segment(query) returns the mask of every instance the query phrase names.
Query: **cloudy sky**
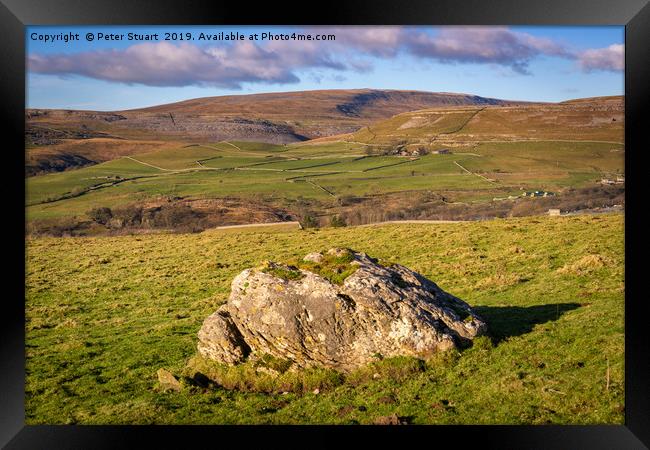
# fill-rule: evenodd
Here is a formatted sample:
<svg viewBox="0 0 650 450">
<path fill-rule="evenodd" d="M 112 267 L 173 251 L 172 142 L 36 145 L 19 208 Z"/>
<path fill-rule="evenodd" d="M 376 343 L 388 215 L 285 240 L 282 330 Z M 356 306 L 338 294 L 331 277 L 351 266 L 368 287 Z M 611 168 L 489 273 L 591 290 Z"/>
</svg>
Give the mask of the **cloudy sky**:
<svg viewBox="0 0 650 450">
<path fill-rule="evenodd" d="M 573 98 L 624 94 L 624 27 L 495 27 L 491 26 L 453 27 L 255 27 L 38 27 L 27 28 L 27 107 L 117 110 L 147 106 L 206 96 L 323 89 L 372 88 L 466 93 L 506 99 L 540 101 L 560 101 Z M 316 35 L 333 34 L 335 41 L 261 40 L 262 33 L 290 35 L 294 33 Z M 200 33 L 212 34 L 237 32 L 246 37 L 242 41 L 199 40 Z M 44 37 L 78 32 L 80 40 L 72 42 L 44 42 Z M 124 35 L 123 40 L 86 40 L 86 33 Z M 158 34 L 158 41 L 129 41 L 127 33 Z M 164 32 L 182 33 L 184 40 L 164 41 Z M 258 40 L 248 39 L 251 34 L 258 34 Z"/>
</svg>

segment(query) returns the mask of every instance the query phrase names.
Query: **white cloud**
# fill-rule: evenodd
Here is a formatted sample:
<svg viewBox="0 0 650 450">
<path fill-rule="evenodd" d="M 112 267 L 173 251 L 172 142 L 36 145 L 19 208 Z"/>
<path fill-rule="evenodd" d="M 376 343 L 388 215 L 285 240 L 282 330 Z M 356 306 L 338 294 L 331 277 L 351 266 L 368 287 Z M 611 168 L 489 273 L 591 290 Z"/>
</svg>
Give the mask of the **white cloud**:
<svg viewBox="0 0 650 450">
<path fill-rule="evenodd" d="M 610 71 L 620 71 L 624 70 L 624 45 L 620 44 L 614 44 L 604 48 L 594 49 L 590 49 L 580 53 L 577 56 L 577 62 L 584 72 L 589 72 L 597 70 Z"/>
<path fill-rule="evenodd" d="M 195 85 L 239 89 L 243 83 L 297 83 L 301 72 L 322 69 L 363 72 L 372 71 L 374 60 L 395 58 L 404 53 L 421 59 L 453 64 L 474 63 L 509 68 L 512 74 L 527 74 L 532 59 L 544 55 L 576 60 L 583 71 L 623 69 L 623 45 L 616 44 L 605 48 L 575 52 L 555 41 L 512 30 L 505 27 L 475 26 L 471 27 L 443 27 L 436 29 L 437 33 L 424 32 L 423 28 L 399 27 L 309 27 L 299 31 L 303 33 L 324 33 L 336 35 L 336 41 L 277 41 L 263 42 L 239 41 L 234 44 L 204 47 L 188 43 L 173 44 L 168 42 L 138 44 L 119 50 L 100 50 L 69 54 L 30 54 L 27 61 L 30 72 L 43 74 L 76 75 L 129 84 L 137 83 L 152 86 L 184 86 Z"/>
</svg>

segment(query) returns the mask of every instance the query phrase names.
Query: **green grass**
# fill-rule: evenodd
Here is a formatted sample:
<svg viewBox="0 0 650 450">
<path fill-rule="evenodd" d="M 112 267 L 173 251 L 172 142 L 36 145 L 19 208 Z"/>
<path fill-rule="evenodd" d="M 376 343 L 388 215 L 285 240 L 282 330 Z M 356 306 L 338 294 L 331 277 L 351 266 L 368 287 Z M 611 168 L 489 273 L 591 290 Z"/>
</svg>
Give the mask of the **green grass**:
<svg viewBox="0 0 650 450">
<path fill-rule="evenodd" d="M 323 143 L 312 143 L 308 144 L 302 143 L 292 144 L 287 146 L 287 151 L 282 155 L 288 157 L 336 157 L 363 156 L 365 153 L 366 145 L 346 142 L 327 142 Z"/>
<path fill-rule="evenodd" d="M 283 159 L 272 156 L 267 156 L 263 158 L 257 157 L 250 157 L 224 156 L 222 157 L 218 157 L 202 161 L 203 166 L 213 168 L 217 168 L 226 169 L 240 167 L 252 167 L 258 165 L 264 165 L 274 161 L 278 161 Z"/>
<path fill-rule="evenodd" d="M 497 169 L 504 172 L 513 172 L 523 174 L 543 171 L 551 173 L 556 172 L 614 172 L 623 169 L 624 156 L 623 152 L 611 152 L 612 149 L 622 149 L 622 145 L 601 143 L 558 142 L 548 141 L 546 142 L 529 142 L 480 144 L 472 150 L 483 157 L 466 159 L 464 166 L 471 170 L 476 170 L 493 172 Z"/>
<path fill-rule="evenodd" d="M 197 161 L 223 156 L 221 152 L 209 146 L 197 145 L 196 146 L 182 147 L 171 149 L 160 150 L 152 152 L 139 154 L 133 157 L 138 160 L 168 170 L 179 170 L 191 168 L 196 168 L 200 167 L 197 163 Z"/>
<path fill-rule="evenodd" d="M 385 157 L 368 157 L 345 161 L 341 165 L 336 167 L 337 170 L 358 171 L 364 171 L 382 168 L 409 162 L 409 159 L 401 157 L 393 157 L 387 156 Z"/>
<path fill-rule="evenodd" d="M 480 178 L 467 174 L 421 174 L 414 176 L 409 175 L 383 176 L 378 170 L 360 174 L 339 174 L 313 178 L 316 182 L 337 195 L 371 195 L 412 190 L 470 190 L 472 199 L 486 189 L 493 189 L 494 185 Z"/>
<path fill-rule="evenodd" d="M 296 371 L 288 371 L 293 363 L 291 361 L 279 359 L 267 354 L 254 361 L 248 361 L 236 366 L 226 366 L 206 359 L 197 354 L 189 360 L 181 375 L 186 381 L 189 386 L 196 385 L 196 379 L 201 380 L 201 376 L 197 377 L 197 373 L 202 374 L 213 387 L 218 386 L 228 390 L 235 390 L 241 393 L 263 393 L 272 394 L 293 393 L 302 394 L 312 392 L 316 389 L 331 389 L 342 384 L 344 380 L 343 375 L 335 370 L 323 368 L 313 368 Z"/>
<path fill-rule="evenodd" d="M 405 157 L 356 155 L 350 152 L 359 145 L 342 142 L 316 145 L 300 144 L 281 146 L 258 143 L 236 143 L 239 149 L 224 142 L 182 147 L 135 155 L 134 159 L 165 169 L 160 170 L 127 158 L 65 172 L 27 178 L 27 215 L 29 220 L 68 216 L 82 216 L 91 208 L 121 206 L 127 203 L 147 201 L 162 196 L 175 196 L 199 198 L 230 197 L 250 198 L 260 195 L 278 199 L 294 199 L 302 197 L 331 203 L 332 198 L 324 191 L 308 183 L 292 182 L 292 178 L 312 180 L 337 195 L 363 196 L 413 190 L 466 191 L 465 201 L 484 201 L 493 199 L 495 190 L 513 192 L 523 188 L 529 190 L 541 189 L 555 191 L 569 187 L 582 187 L 623 171 L 624 154 L 622 145 L 592 142 L 535 142 L 481 143 L 470 149 L 462 148 L 449 155 L 426 155 L 414 160 Z M 117 176 L 127 180 L 115 185 L 107 182 Z M 70 197 L 72 193 L 82 194 L 54 202 L 49 201 L 64 197 Z M 495 181 L 490 183 L 478 174 Z M 476 175 L 465 172 L 458 164 Z"/>
<path fill-rule="evenodd" d="M 263 169 L 288 170 L 294 170 L 305 169 L 319 171 L 332 171 L 341 170 L 340 166 L 352 158 L 343 158 L 339 159 L 333 158 L 319 158 L 315 159 L 285 160 L 284 161 L 272 162 L 257 167 Z"/>
<path fill-rule="evenodd" d="M 140 164 L 129 159 L 121 158 L 86 168 L 28 178 L 26 184 L 26 205 L 36 204 L 71 192 L 75 190 L 82 190 L 92 186 L 105 183 L 116 177 L 129 178 L 161 174 L 160 170 Z"/>
<path fill-rule="evenodd" d="M 389 225 L 370 227 L 289 231 L 285 229 L 215 230 L 193 235 L 161 234 L 117 237 L 28 239 L 26 245 L 26 423 L 140 424 L 157 423 L 187 424 L 372 423 L 376 417 L 395 413 L 415 424 L 597 424 L 621 424 L 624 420 L 624 267 L 623 218 L 621 214 L 591 216 L 541 217 L 440 225 Z M 201 363 L 196 357 L 197 333 L 204 319 L 226 301 L 233 276 L 266 260 L 287 261 L 334 246 L 354 249 L 410 267 L 435 281 L 440 287 L 470 303 L 489 323 L 490 337 L 461 352 L 446 352 L 425 363 L 411 358 L 383 359 L 342 378 L 330 372 L 308 373 L 274 378 L 245 367 L 222 372 L 222 381 L 240 389 L 202 388 L 187 382 Z M 156 371 L 163 366 L 180 378 L 186 387 L 179 393 L 162 393 L 157 387 Z"/>
<path fill-rule="evenodd" d="M 271 152 L 275 153 L 278 152 L 284 152 L 289 148 L 285 145 L 281 145 L 265 143 L 261 142 L 241 141 L 228 141 L 245 151 L 258 151 L 266 153 Z"/>
</svg>

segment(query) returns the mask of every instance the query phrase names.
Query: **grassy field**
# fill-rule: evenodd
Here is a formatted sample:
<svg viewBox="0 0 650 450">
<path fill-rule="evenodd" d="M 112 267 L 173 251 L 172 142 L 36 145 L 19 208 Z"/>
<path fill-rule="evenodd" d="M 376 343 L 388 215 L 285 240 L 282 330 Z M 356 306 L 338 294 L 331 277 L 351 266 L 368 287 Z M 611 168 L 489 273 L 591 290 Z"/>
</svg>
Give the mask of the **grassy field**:
<svg viewBox="0 0 650 450">
<path fill-rule="evenodd" d="M 539 217 L 437 225 L 388 225 L 340 229 L 292 230 L 285 227 L 207 231 L 199 234 L 160 234 L 88 238 L 28 238 L 26 244 L 26 424 L 63 423 L 98 424 L 157 424 L 372 423 L 378 417 L 395 413 L 414 424 L 569 424 L 622 424 L 624 419 L 624 265 L 623 215 L 610 214 L 593 216 Z M 204 318 L 226 300 L 232 278 L 244 269 L 268 259 L 282 261 L 334 246 L 344 246 L 411 267 L 477 308 L 489 323 L 490 339 L 480 339 L 472 348 L 422 363 L 409 359 L 384 360 L 341 379 L 303 378 L 302 387 L 285 394 L 188 387 L 177 393 L 163 393 L 157 387 L 156 371 L 164 367 L 178 376 L 192 373 L 187 363 L 195 357 L 198 331 Z M 174 176 L 193 178 L 194 173 Z"/>
<path fill-rule="evenodd" d="M 303 144 L 282 146 L 257 143 L 223 143 L 186 146 L 135 155 L 80 169 L 27 178 L 27 215 L 30 220 L 68 216 L 83 217 L 90 208 L 104 206 L 113 207 L 135 202 L 142 202 L 162 196 L 209 198 L 232 196 L 247 198 L 262 196 L 278 201 L 303 197 L 335 205 L 335 197 L 375 195 L 402 191 L 425 190 L 441 193 L 464 191 L 463 201 L 483 201 L 520 191 L 544 189 L 553 191 L 568 187 L 581 187 L 622 172 L 624 159 L 623 145 L 598 142 L 543 141 L 478 143 L 471 148 L 449 154 L 427 155 L 415 158 L 396 156 L 366 156 L 356 144 L 342 143 Z M 306 180 L 312 183 L 300 183 L 295 180 Z"/>
</svg>

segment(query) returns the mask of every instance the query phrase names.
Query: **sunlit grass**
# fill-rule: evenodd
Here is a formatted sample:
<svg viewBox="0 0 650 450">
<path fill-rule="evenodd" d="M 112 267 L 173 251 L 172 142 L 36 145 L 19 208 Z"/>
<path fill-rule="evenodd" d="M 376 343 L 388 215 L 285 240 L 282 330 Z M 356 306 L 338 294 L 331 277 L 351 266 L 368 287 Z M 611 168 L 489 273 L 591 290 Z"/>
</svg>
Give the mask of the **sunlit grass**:
<svg viewBox="0 0 650 450">
<path fill-rule="evenodd" d="M 191 235 L 169 234 L 90 238 L 40 238 L 27 240 L 26 315 L 26 420 L 28 424 L 51 423 L 342 423 L 372 423 L 376 417 L 395 413 L 413 423 L 533 423 L 624 423 L 624 270 L 623 215 L 613 214 L 596 216 L 540 217 L 438 225 L 389 225 L 361 228 L 216 230 Z M 424 363 L 410 358 L 383 360 L 342 378 L 321 372 L 287 380 L 287 388 L 256 373 L 231 370 L 226 381 L 236 388 L 242 383 L 271 389 L 230 389 L 194 386 L 183 378 L 195 375 L 197 333 L 204 319 L 226 301 L 233 276 L 266 260 L 289 261 L 332 247 L 347 247 L 412 268 L 471 305 L 488 321 L 491 335 L 463 352 L 449 352 Z M 162 366 L 181 378 L 186 388 L 180 393 L 162 393 L 157 387 L 156 371 Z"/>
</svg>

